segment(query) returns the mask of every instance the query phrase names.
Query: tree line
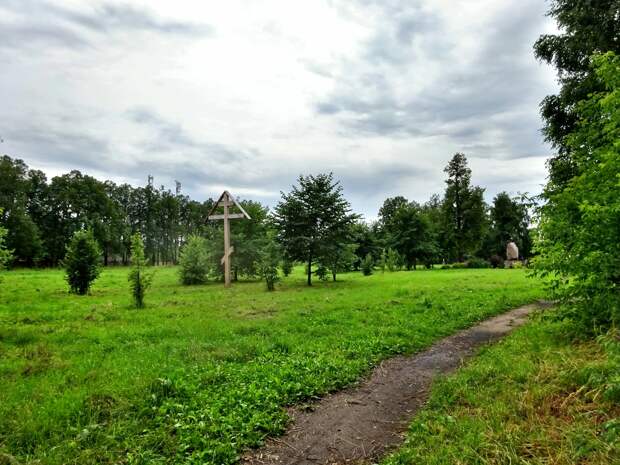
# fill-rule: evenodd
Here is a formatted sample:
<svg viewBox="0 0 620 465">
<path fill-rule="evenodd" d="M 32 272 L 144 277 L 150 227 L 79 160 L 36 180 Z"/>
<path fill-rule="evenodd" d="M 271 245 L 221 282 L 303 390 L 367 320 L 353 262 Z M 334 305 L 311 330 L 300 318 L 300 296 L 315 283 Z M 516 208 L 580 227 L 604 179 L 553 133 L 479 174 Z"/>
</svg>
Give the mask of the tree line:
<svg viewBox="0 0 620 465">
<path fill-rule="evenodd" d="M 465 155 L 456 153 L 446 168 L 446 188 L 443 196 L 434 195 L 423 205 L 400 196 L 386 199 L 379 211 L 377 221 L 368 223 L 352 211 L 339 183 L 329 174 L 302 176 L 289 193 L 282 193 L 281 200 L 272 212 L 258 202 L 245 200 L 241 203 L 253 219 L 231 223 L 234 250 L 234 278 L 257 275 L 257 261 L 269 236 L 277 240 L 286 268 L 293 262 L 303 262 L 309 271 L 308 283 L 313 275 L 323 278 L 343 271 L 358 270 L 368 256 L 377 264 L 388 250 L 397 255 L 398 265 L 409 269 L 476 258 L 485 259 L 503 255 L 507 240 L 515 240 L 525 258 L 531 253 L 530 222 L 531 201 L 524 196 L 512 197 L 505 192 L 497 195 L 490 206 L 485 203 L 482 188 L 471 184 L 471 174 Z M 132 236 L 138 232 L 143 238 L 145 255 L 151 264 L 177 264 L 182 246 L 190 236 L 205 236 L 211 258 L 210 275 L 221 275 L 222 225 L 206 221 L 213 204 L 213 199 L 198 203 L 182 193 L 179 182 L 174 192 L 163 187 L 155 188 L 151 176 L 144 187 L 101 181 L 77 171 L 52 178 L 50 182 L 41 171 L 29 169 L 25 162 L 5 155 L 0 158 L 0 225 L 6 229 L 5 246 L 13 252 L 13 266 L 57 266 L 63 261 L 71 237 L 78 231 L 90 229 L 102 253 L 103 264 L 129 264 Z"/>
</svg>

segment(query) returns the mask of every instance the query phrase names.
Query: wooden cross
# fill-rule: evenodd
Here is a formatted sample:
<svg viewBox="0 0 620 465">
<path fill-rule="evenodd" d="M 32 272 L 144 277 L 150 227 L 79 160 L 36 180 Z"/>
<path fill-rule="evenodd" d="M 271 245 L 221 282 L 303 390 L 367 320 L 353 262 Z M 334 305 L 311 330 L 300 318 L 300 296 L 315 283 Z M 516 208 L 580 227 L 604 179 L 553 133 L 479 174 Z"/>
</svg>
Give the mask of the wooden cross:
<svg viewBox="0 0 620 465">
<path fill-rule="evenodd" d="M 224 255 L 220 261 L 224 265 L 225 287 L 230 287 L 231 283 L 231 255 L 234 251 L 234 247 L 230 247 L 230 229 L 229 220 L 232 219 L 243 219 L 241 218 L 251 219 L 247 213 L 231 194 L 226 190 L 225 190 L 213 207 L 208 216 L 208 220 L 223 220 L 224 224 Z M 228 208 L 235 206 L 242 212 L 240 213 L 230 213 Z M 213 214 L 218 207 L 223 207 L 223 214 Z"/>
</svg>

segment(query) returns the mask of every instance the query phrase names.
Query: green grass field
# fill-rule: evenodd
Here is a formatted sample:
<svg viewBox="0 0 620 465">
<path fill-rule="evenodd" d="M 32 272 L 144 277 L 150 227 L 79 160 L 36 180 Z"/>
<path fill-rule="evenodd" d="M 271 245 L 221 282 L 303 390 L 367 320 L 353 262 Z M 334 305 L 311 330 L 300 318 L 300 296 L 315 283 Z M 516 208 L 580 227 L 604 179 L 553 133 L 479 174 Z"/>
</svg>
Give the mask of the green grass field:
<svg viewBox="0 0 620 465">
<path fill-rule="evenodd" d="M 158 268 L 145 310 L 131 309 L 126 268 L 106 268 L 88 296 L 68 295 L 61 270 L 15 271 L 3 274 L 0 296 L 0 450 L 26 463 L 37 458 L 42 464 L 137 463 L 234 463 L 242 449 L 260 444 L 266 436 L 280 433 L 288 423 L 284 406 L 300 403 L 355 382 L 380 360 L 398 353 L 416 352 L 441 337 L 487 317 L 544 296 L 540 281 L 526 278 L 524 270 L 439 270 L 377 274 L 366 278 L 359 273 L 342 275 L 339 282 L 317 283 L 311 289 L 305 286 L 301 269 L 281 283 L 275 293 L 267 293 L 262 282 L 238 282 L 228 291 L 219 283 L 190 287 L 179 285 L 176 268 Z"/>
<path fill-rule="evenodd" d="M 464 368 L 434 385 L 428 405 L 412 422 L 406 444 L 395 454 L 383 461 L 381 465 L 445 465 L 464 464 L 497 465 L 505 464 L 538 465 L 569 465 L 578 464 L 601 465 L 620 464 L 620 338 L 608 336 L 597 341 L 573 342 L 564 335 L 568 333 L 561 323 L 535 320 L 496 344 L 486 348 Z"/>
</svg>

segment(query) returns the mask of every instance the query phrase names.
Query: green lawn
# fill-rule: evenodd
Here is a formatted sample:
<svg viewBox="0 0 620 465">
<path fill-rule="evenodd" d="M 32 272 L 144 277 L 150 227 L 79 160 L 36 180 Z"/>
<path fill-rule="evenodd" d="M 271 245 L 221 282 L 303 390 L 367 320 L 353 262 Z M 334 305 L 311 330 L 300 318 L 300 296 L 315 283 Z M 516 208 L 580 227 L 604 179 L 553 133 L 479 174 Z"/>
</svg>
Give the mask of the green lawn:
<svg viewBox="0 0 620 465">
<path fill-rule="evenodd" d="M 464 368 L 435 384 L 428 404 L 411 424 L 406 444 L 395 454 L 383 461 L 381 465 L 500 465 L 504 464 L 525 465 L 569 465 L 578 464 L 601 465 L 620 464 L 620 340 L 617 335 L 600 338 L 598 342 L 573 342 L 564 336 L 567 332 L 561 323 L 535 320 L 495 345 L 486 348 Z"/>
<path fill-rule="evenodd" d="M 263 282 L 237 283 L 227 291 L 220 283 L 190 287 L 179 285 L 176 268 L 159 268 L 143 310 L 131 309 L 126 268 L 106 268 L 89 296 L 68 295 L 61 271 L 15 271 L 3 274 L 0 297 L 0 449 L 26 463 L 37 458 L 42 464 L 137 463 L 234 463 L 242 449 L 260 444 L 266 435 L 279 434 L 288 423 L 284 407 L 353 383 L 381 359 L 397 354 L 418 351 L 439 338 L 489 316 L 544 296 L 540 281 L 526 278 L 524 270 L 440 270 L 376 274 L 367 278 L 358 273 L 342 275 L 340 283 L 317 283 L 311 289 L 305 286 L 301 269 L 283 281 L 274 293 L 265 292 Z"/>
</svg>

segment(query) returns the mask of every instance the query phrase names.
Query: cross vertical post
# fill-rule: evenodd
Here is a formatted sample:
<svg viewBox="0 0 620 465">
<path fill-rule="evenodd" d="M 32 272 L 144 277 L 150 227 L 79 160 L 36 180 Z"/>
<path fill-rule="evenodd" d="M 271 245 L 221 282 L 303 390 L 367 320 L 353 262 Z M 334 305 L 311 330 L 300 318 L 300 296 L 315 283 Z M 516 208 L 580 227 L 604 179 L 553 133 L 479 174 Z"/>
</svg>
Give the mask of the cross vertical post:
<svg viewBox="0 0 620 465">
<path fill-rule="evenodd" d="M 224 265 L 225 283 L 225 287 L 230 287 L 231 283 L 231 277 L 230 254 L 230 235 L 229 212 L 229 197 L 226 192 L 223 198 L 224 218 L 223 217 L 224 226 Z"/>
<path fill-rule="evenodd" d="M 229 220 L 234 219 L 251 219 L 244 209 L 228 191 L 224 191 L 213 207 L 208 216 L 208 220 L 223 220 L 224 226 L 224 254 L 220 262 L 224 267 L 224 277 L 225 287 L 228 288 L 231 286 L 231 256 L 234 251 L 234 247 L 230 245 L 230 225 Z M 223 214 L 214 214 L 219 207 L 223 207 Z M 236 208 L 242 213 L 230 213 L 230 208 Z"/>
</svg>

